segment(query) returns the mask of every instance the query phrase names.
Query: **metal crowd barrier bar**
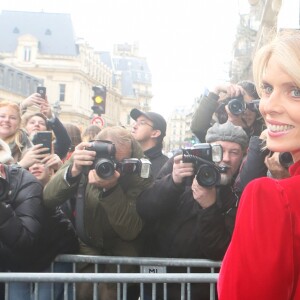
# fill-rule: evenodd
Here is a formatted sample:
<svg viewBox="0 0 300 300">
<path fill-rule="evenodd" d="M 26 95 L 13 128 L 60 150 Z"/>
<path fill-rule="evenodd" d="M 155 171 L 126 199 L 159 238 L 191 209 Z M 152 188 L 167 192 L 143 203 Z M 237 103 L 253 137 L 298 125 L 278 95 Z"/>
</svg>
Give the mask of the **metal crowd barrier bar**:
<svg viewBox="0 0 300 300">
<path fill-rule="evenodd" d="M 9 299 L 7 291 L 9 283 L 14 282 L 26 282 L 34 284 L 34 300 L 38 300 L 38 295 L 39 283 L 47 282 L 50 283 L 64 283 L 64 300 L 72 299 L 76 299 L 76 283 L 81 282 L 88 282 L 93 283 L 93 299 L 98 300 L 98 283 L 117 283 L 117 300 L 127 300 L 127 283 L 139 283 L 141 294 L 140 299 L 144 300 L 144 294 L 143 292 L 145 283 L 152 284 L 152 300 L 156 300 L 156 284 L 160 283 L 163 284 L 163 299 L 167 300 L 167 284 L 172 283 L 178 283 L 181 287 L 181 300 L 191 299 L 191 283 L 206 283 L 210 285 L 210 300 L 216 299 L 215 290 L 215 285 L 218 278 L 218 274 L 215 269 L 220 267 L 220 262 L 198 259 L 141 258 L 139 257 L 123 257 L 101 256 L 69 255 L 60 255 L 54 260 L 57 262 L 72 263 L 73 268 L 73 273 L 0 273 L 0 282 L 5 282 L 6 290 L 6 300 Z M 79 263 L 87 263 L 94 264 L 95 273 L 76 273 L 76 265 Z M 113 264 L 117 266 L 117 273 L 98 273 L 98 265 L 102 264 Z M 122 265 L 136 265 L 140 267 L 140 273 L 121 273 Z M 186 273 L 165 273 L 167 266 L 186 267 Z M 191 269 L 195 267 L 201 267 L 210 268 L 210 273 L 191 273 Z M 51 292 L 52 299 L 54 299 L 53 286 Z M 68 291 L 72 290 L 71 297 Z"/>
</svg>

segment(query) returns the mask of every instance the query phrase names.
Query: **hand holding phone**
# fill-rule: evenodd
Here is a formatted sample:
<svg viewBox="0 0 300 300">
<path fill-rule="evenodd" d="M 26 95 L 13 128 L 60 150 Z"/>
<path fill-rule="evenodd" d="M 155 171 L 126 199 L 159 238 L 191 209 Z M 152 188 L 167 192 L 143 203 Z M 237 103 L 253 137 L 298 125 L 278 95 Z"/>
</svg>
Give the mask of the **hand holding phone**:
<svg viewBox="0 0 300 300">
<path fill-rule="evenodd" d="M 32 139 L 32 142 L 34 145 L 41 144 L 43 145 L 43 148 L 48 148 L 48 150 L 43 153 L 51 153 L 52 145 L 52 132 L 50 131 L 39 131 L 35 133 Z"/>
<path fill-rule="evenodd" d="M 41 98 L 46 99 L 46 87 L 40 86 L 38 86 L 37 89 L 37 94 L 38 92 L 41 96 Z"/>
</svg>

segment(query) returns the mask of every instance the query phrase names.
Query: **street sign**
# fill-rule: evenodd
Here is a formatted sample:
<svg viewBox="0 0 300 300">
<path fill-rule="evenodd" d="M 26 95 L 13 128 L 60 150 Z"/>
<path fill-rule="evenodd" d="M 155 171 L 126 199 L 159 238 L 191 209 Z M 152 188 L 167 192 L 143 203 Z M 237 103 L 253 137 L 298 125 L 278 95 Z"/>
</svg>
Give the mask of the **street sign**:
<svg viewBox="0 0 300 300">
<path fill-rule="evenodd" d="M 91 124 L 96 125 L 97 125 L 102 128 L 103 127 L 104 127 L 105 122 L 103 118 L 104 117 L 99 116 L 95 116 L 91 121 Z"/>
</svg>

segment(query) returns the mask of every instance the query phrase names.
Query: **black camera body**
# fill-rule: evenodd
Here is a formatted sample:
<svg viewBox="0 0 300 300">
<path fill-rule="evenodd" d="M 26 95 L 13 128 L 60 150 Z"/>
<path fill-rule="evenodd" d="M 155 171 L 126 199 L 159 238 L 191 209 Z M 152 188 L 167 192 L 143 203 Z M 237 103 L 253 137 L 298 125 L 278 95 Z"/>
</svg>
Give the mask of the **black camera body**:
<svg viewBox="0 0 300 300">
<path fill-rule="evenodd" d="M 116 152 L 116 149 L 114 144 L 108 141 L 95 140 L 91 142 L 92 144 L 90 147 L 86 148 L 87 150 L 96 151 L 96 156 L 94 162 L 89 169 L 94 169 L 99 177 L 103 179 L 107 179 L 113 176 L 116 169 L 121 175 L 132 174 L 137 173 L 140 177 L 145 178 L 150 178 L 150 172 L 151 162 L 147 159 L 141 159 L 133 158 L 125 159 L 120 162 L 116 162 L 115 156 Z"/>
<path fill-rule="evenodd" d="M 237 116 L 243 113 L 244 113 L 247 108 L 254 112 L 259 112 L 259 105 L 260 99 L 255 99 L 248 103 L 245 102 L 242 95 L 239 96 L 234 98 L 231 98 L 228 102 L 228 108 L 229 110 L 232 114 Z"/>
<path fill-rule="evenodd" d="M 116 170 L 115 155 L 116 151 L 115 146 L 113 143 L 105 141 L 100 141 L 96 140 L 91 142 L 93 144 L 89 147 L 85 149 L 89 150 L 94 151 L 96 152 L 96 156 L 94 162 L 91 166 L 90 169 L 95 169 L 96 172 L 98 176 L 104 179 L 106 179 L 114 175 L 115 168 Z"/>
<path fill-rule="evenodd" d="M 220 175 L 222 171 L 214 162 L 220 162 L 222 159 L 223 150 L 221 145 L 217 145 L 206 143 L 200 143 L 191 148 L 182 148 L 183 156 L 183 162 L 193 162 L 196 172 L 196 179 L 199 185 L 206 187 L 214 186 L 220 183 L 221 176 Z"/>
</svg>

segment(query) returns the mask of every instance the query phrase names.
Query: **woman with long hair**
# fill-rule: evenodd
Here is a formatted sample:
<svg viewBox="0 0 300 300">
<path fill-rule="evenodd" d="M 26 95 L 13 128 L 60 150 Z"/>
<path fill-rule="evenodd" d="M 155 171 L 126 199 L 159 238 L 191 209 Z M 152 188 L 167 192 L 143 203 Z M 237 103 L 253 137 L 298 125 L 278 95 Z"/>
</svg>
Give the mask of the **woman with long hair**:
<svg viewBox="0 0 300 300">
<path fill-rule="evenodd" d="M 283 300 L 300 299 L 300 192 L 299 188 L 300 182 L 300 58 L 300 32 L 280 33 L 274 41 L 260 49 L 255 56 L 253 64 L 253 70 L 255 82 L 261 97 L 259 108 L 267 127 L 266 134 L 266 146 L 268 150 L 276 152 L 291 152 L 294 163 L 289 169 L 291 177 L 279 180 L 273 178 L 263 177 L 254 180 L 247 185 L 240 200 L 233 237 L 222 264 L 218 285 L 219 300 L 245 300 L 262 299 Z"/>
</svg>

